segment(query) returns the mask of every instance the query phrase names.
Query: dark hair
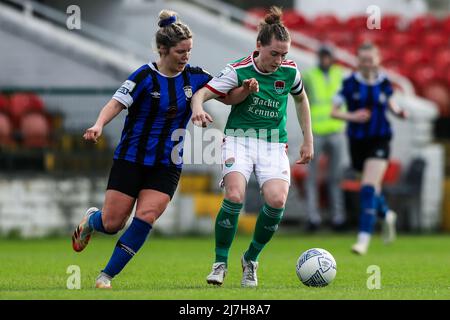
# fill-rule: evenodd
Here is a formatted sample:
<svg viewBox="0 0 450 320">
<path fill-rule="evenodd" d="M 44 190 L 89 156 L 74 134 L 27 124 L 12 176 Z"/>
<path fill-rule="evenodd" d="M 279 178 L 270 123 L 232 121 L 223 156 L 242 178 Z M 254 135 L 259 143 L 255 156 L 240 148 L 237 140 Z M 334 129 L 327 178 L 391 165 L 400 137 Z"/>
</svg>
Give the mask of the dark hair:
<svg viewBox="0 0 450 320">
<path fill-rule="evenodd" d="M 273 36 L 276 40 L 283 41 L 290 41 L 290 36 L 289 32 L 282 22 L 281 20 L 282 14 L 282 10 L 276 6 L 272 6 L 269 13 L 265 16 L 264 21 L 261 22 L 259 26 L 259 31 L 257 39 L 263 46 L 270 45 Z"/>
<path fill-rule="evenodd" d="M 367 50 L 376 50 L 374 51 L 378 52 L 378 47 L 372 43 L 370 42 L 364 42 L 358 47 L 357 52 L 358 54 L 360 51 Z"/>
<path fill-rule="evenodd" d="M 159 18 L 158 25 L 160 28 L 156 33 L 156 43 L 158 50 L 163 46 L 169 49 L 170 48 L 177 45 L 180 42 L 192 38 L 192 33 L 188 26 L 178 20 L 177 13 L 172 11 L 166 10 L 162 10 L 159 14 Z"/>
</svg>

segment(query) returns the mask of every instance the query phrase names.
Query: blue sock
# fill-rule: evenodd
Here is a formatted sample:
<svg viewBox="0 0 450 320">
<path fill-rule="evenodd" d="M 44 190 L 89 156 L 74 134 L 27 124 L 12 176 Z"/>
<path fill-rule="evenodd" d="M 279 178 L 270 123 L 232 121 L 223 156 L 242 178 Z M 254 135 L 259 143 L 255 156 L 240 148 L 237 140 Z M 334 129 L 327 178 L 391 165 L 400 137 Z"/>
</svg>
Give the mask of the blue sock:
<svg viewBox="0 0 450 320">
<path fill-rule="evenodd" d="M 136 217 L 134 217 L 132 222 L 128 229 L 125 231 L 118 241 L 115 248 L 113 253 L 108 263 L 103 272 L 112 277 L 118 274 L 143 245 L 152 227 L 150 224 Z"/>
<path fill-rule="evenodd" d="M 376 220 L 376 199 L 375 190 L 373 186 L 369 185 L 365 185 L 361 187 L 360 194 L 360 215 L 359 232 L 365 232 L 371 234 L 373 233 L 374 227 Z"/>
<path fill-rule="evenodd" d="M 98 211 L 91 215 L 88 222 L 90 228 L 94 229 L 96 231 L 103 233 L 107 233 L 105 229 L 104 228 L 102 221 L 102 213 L 99 209 Z"/>
<path fill-rule="evenodd" d="M 380 218 L 384 219 L 386 216 L 387 211 L 389 210 L 386 200 L 383 194 L 380 193 L 380 194 L 376 196 L 377 208 L 377 213 Z"/>
</svg>

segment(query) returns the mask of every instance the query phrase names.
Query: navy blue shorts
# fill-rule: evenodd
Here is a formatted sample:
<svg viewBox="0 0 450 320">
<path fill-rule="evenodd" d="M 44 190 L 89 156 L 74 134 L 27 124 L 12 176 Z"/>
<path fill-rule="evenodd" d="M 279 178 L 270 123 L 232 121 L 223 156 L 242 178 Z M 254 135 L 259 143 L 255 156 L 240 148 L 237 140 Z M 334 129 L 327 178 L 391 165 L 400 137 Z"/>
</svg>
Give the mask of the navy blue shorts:
<svg viewBox="0 0 450 320">
<path fill-rule="evenodd" d="M 110 172 L 107 189 L 115 190 L 126 194 L 132 197 L 137 198 L 141 190 L 148 189 L 159 191 L 168 195 L 171 200 L 177 187 L 182 170 L 176 167 L 156 166 L 148 166 L 120 159 L 115 159 Z"/>
</svg>

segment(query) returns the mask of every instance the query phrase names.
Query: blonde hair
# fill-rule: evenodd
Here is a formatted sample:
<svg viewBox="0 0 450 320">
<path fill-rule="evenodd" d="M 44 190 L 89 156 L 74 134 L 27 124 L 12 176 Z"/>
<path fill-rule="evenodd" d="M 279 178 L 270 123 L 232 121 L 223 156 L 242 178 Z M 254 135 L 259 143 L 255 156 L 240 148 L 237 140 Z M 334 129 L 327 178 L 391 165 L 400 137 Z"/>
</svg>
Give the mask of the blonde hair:
<svg viewBox="0 0 450 320">
<path fill-rule="evenodd" d="M 187 25 L 178 20 L 178 15 L 176 12 L 168 10 L 162 10 L 159 14 L 159 19 L 158 23 L 159 29 L 156 33 L 156 45 L 159 52 L 161 55 L 160 48 L 163 46 L 169 49 L 174 46 L 175 46 L 180 42 L 192 38 L 192 33 Z"/>
<path fill-rule="evenodd" d="M 290 41 L 290 36 L 289 32 L 283 23 L 281 19 L 282 15 L 282 10 L 276 6 L 272 6 L 269 12 L 259 26 L 259 31 L 257 39 L 263 46 L 270 45 L 273 36 L 277 40 L 285 42 L 286 41 Z"/>
</svg>

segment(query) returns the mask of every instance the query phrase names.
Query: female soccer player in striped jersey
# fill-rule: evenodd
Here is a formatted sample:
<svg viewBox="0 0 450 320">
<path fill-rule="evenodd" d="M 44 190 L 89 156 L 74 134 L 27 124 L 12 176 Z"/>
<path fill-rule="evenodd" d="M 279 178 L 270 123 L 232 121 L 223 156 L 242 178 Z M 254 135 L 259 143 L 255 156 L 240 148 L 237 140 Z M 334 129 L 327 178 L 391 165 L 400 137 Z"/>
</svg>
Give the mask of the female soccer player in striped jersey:
<svg viewBox="0 0 450 320">
<path fill-rule="evenodd" d="M 265 202 L 258 216 L 252 241 L 241 259 L 243 274 L 241 285 L 245 287 L 257 287 L 257 277 L 258 257 L 263 248 L 270 240 L 277 229 L 282 217 L 290 183 L 290 164 L 287 155 L 287 102 L 289 93 L 293 95 L 296 105 L 299 122 L 304 134 L 303 144 L 300 148 L 300 159 L 297 163 L 307 163 L 313 158 L 313 141 L 308 100 L 304 90 L 300 74 L 294 61 L 285 59 L 290 47 L 290 34 L 281 21 L 281 9 L 273 7 L 260 25 L 256 50 L 248 56 L 228 65 L 222 72 L 194 95 L 192 104 L 194 124 L 199 125 L 211 119 L 202 107 L 203 102 L 216 97 L 226 95 L 230 90 L 239 86 L 246 79 L 255 78 L 259 85 L 259 91 L 252 94 L 241 103 L 233 105 L 225 129 L 225 139 L 222 148 L 223 169 L 222 173 L 225 190 L 225 197 L 215 223 L 215 262 L 206 280 L 209 284 L 221 285 L 227 272 L 228 253 L 237 229 L 238 216 L 243 205 L 247 183 L 252 172 L 254 172 L 263 194 Z"/>
<path fill-rule="evenodd" d="M 72 236 L 73 249 L 78 252 L 86 247 L 94 231 L 113 235 L 123 228 L 137 200 L 136 214 L 129 227 L 119 239 L 108 263 L 96 280 L 96 288 L 111 288 L 111 279 L 119 273 L 143 245 L 154 223 L 165 210 L 174 193 L 178 183 L 182 168 L 181 152 L 171 152 L 178 142 L 171 139 L 172 133 L 178 129 L 185 129 L 191 115 L 190 103 L 193 94 L 207 83 L 212 77 L 201 68 L 189 66 L 188 62 L 192 46 L 192 34 L 188 26 L 178 21 L 176 13 L 164 9 L 159 16 L 159 29 L 156 33 L 156 43 L 160 57 L 158 61 L 144 65 L 134 72 L 117 91 L 101 112 L 95 124 L 85 132 L 84 139 L 95 141 L 100 137 L 103 127 L 124 109 L 128 110 L 121 138 L 115 152 L 102 211 L 96 208 L 89 208 L 84 217 Z M 221 101 L 228 104 L 244 100 L 255 85 L 249 81 Z"/>
<path fill-rule="evenodd" d="M 362 172 L 362 180 L 360 194 L 360 205 L 361 209 L 357 242 L 352 247 L 352 252 L 362 255 L 367 252 L 377 215 L 384 219 L 385 239 L 386 243 L 392 242 L 395 237 L 396 214 L 388 208 L 384 198 L 381 193 L 382 182 L 388 163 L 392 130 L 386 115 L 387 110 L 391 110 L 396 115 L 402 118 L 406 117 L 405 111 L 398 106 L 392 98 L 393 89 L 388 77 L 379 71 L 379 64 L 380 60 L 377 48 L 371 44 L 363 44 L 358 50 L 358 70 L 343 81 L 342 88 L 335 98 L 332 116 L 336 118 L 348 121 L 347 129 L 352 165 L 356 171 Z M 339 109 L 344 103 L 348 106 L 346 112 Z"/>
</svg>

